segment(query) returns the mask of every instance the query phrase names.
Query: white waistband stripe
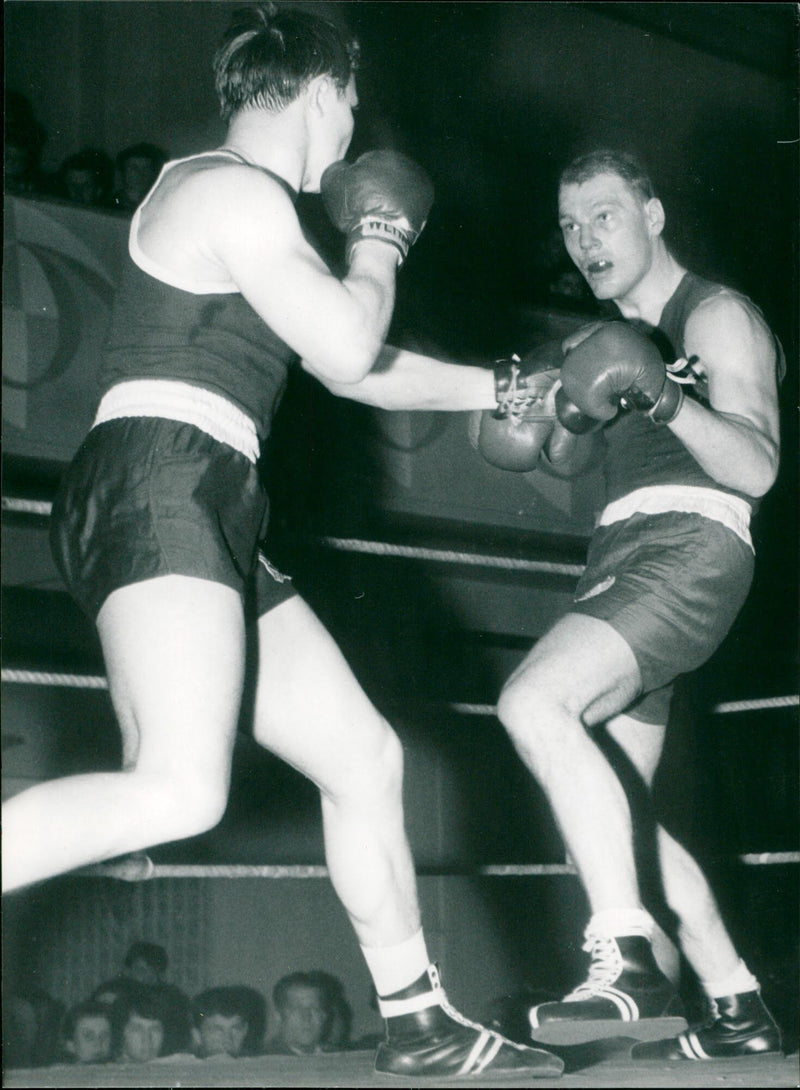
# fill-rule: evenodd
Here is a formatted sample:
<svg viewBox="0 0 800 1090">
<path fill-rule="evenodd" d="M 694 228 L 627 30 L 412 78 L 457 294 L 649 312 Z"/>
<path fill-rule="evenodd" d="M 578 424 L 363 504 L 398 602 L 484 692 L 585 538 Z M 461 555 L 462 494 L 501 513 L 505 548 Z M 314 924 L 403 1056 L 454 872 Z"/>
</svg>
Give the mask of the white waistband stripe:
<svg viewBox="0 0 800 1090">
<path fill-rule="evenodd" d="M 224 397 L 202 388 L 178 381 L 159 380 L 133 380 L 116 384 L 102 398 L 93 426 L 115 419 L 134 417 L 156 417 L 193 425 L 216 440 L 232 447 L 255 464 L 259 455 L 259 442 L 255 425 L 250 417 Z"/>
<path fill-rule="evenodd" d="M 749 528 L 751 515 L 750 505 L 742 498 L 709 488 L 690 486 L 665 486 L 648 487 L 636 490 L 607 505 L 598 519 L 598 526 L 607 526 L 637 514 L 694 513 L 725 525 L 752 549 L 752 541 Z"/>
</svg>

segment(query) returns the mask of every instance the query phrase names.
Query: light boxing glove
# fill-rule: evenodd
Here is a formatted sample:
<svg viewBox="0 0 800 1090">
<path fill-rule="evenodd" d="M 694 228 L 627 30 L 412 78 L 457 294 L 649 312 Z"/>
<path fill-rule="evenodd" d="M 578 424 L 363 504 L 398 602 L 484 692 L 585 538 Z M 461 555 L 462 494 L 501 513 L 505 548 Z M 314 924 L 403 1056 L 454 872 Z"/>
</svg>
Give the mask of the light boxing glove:
<svg viewBox="0 0 800 1090">
<path fill-rule="evenodd" d="M 649 338 L 626 323 L 612 322 L 603 325 L 566 354 L 561 372 L 563 396 L 559 418 L 569 430 L 569 402 L 581 413 L 597 421 L 612 420 L 621 408 L 645 412 L 658 424 L 668 423 L 675 419 L 683 404 L 683 391 L 681 385 L 672 379 L 657 347 Z"/>
<path fill-rule="evenodd" d="M 530 351 L 521 359 L 516 356 L 495 362 L 494 368 L 497 409 L 482 411 L 476 447 L 486 460 L 499 468 L 514 472 L 529 472 L 536 468 L 541 450 L 553 432 L 555 420 L 554 391 L 563 357 L 560 341 L 545 343 Z"/>
<path fill-rule="evenodd" d="M 353 247 L 363 239 L 377 239 L 393 245 L 400 252 L 400 264 L 404 261 L 410 248 L 423 230 L 434 199 L 434 186 L 424 169 L 405 155 L 391 150 L 375 150 L 361 155 L 352 165 L 342 160 L 331 164 L 322 175 L 320 192 L 330 219 L 346 236 L 346 260 L 350 263 Z"/>
</svg>

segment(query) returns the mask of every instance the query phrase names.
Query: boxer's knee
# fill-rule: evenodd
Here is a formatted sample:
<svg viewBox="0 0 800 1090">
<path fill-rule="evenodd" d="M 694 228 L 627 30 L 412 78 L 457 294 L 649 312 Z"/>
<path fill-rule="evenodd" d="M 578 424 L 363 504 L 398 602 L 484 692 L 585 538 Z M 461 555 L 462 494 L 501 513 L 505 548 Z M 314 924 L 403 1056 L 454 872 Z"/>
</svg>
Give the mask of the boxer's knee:
<svg viewBox="0 0 800 1090">
<path fill-rule="evenodd" d="M 142 801 L 142 817 L 160 842 L 183 839 L 209 831 L 220 822 L 227 806 L 228 776 L 221 773 L 203 771 L 189 768 L 178 771 L 164 771 L 152 772 L 134 769 L 128 775 L 138 788 Z"/>
<path fill-rule="evenodd" d="M 529 674 L 518 677 L 511 677 L 503 687 L 497 703 L 497 715 L 514 743 L 535 744 L 537 748 L 547 748 L 558 743 L 558 736 L 563 733 L 565 720 L 574 719 L 579 728 L 580 722 L 568 706 L 567 702 L 538 681 L 535 676 Z"/>
<path fill-rule="evenodd" d="M 370 794 L 392 799 L 401 797 L 404 765 L 404 752 L 400 740 L 395 732 L 386 721 L 382 721 L 380 732 L 369 754 L 365 771 L 363 786 Z"/>
<path fill-rule="evenodd" d="M 397 809 L 402 807 L 402 792 L 404 757 L 402 745 L 396 733 L 382 717 L 378 717 L 375 724 L 367 733 L 365 738 L 363 734 L 355 751 L 348 754 L 342 753 L 338 762 L 338 768 L 329 779 L 332 790 L 327 792 L 333 802 L 361 808 Z"/>
</svg>

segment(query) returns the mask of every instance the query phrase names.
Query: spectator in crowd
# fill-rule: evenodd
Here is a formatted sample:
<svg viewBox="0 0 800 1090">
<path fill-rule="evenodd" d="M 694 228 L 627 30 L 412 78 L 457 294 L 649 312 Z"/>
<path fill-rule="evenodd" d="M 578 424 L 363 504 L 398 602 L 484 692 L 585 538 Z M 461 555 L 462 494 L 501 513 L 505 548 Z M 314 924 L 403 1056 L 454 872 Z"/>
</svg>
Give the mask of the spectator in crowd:
<svg viewBox="0 0 800 1090">
<path fill-rule="evenodd" d="M 59 1057 L 59 1030 L 64 1011 L 64 1006 L 37 986 L 8 988 L 3 997 L 3 1060 L 5 1066 L 11 1068 L 44 1066 L 54 1063 Z"/>
<path fill-rule="evenodd" d="M 342 1051 L 352 1048 L 351 1036 L 353 1012 L 345 993 L 344 986 L 339 978 L 321 970 L 315 970 L 306 974 L 318 984 L 324 993 L 328 1019 L 323 1036 L 323 1044 L 331 1050 Z"/>
<path fill-rule="evenodd" d="M 109 1062 L 112 1057 L 113 1030 L 111 1013 L 107 1007 L 90 1000 L 73 1007 L 65 1016 L 62 1029 L 62 1041 L 64 1050 L 71 1061 L 77 1064 L 99 1064 Z"/>
<path fill-rule="evenodd" d="M 253 1055 L 261 1051 L 267 1024 L 266 1000 L 258 991 L 243 985 L 230 985 L 211 988 L 198 995 L 194 1000 L 195 1018 L 195 1042 L 198 1055 L 204 1058 L 222 1054 L 234 1057 Z"/>
<path fill-rule="evenodd" d="M 153 144 L 143 142 L 125 148 L 116 156 L 116 186 L 113 203 L 120 210 L 132 213 L 145 197 L 156 180 L 168 157 L 165 151 Z"/>
<path fill-rule="evenodd" d="M 104 208 L 111 207 L 111 197 L 114 180 L 114 162 L 104 151 L 93 148 L 86 148 L 62 161 L 59 173 L 61 188 L 61 195 L 71 202 L 89 207 Z"/>
<path fill-rule="evenodd" d="M 192 1046 L 193 1014 L 191 1000 L 182 990 L 164 979 L 169 964 L 167 952 L 162 945 L 136 940 L 128 949 L 119 975 L 99 985 L 92 994 L 92 999 L 112 1007 L 120 999 L 137 999 L 143 991 L 152 991 L 168 1015 L 165 1027 L 164 1055 L 190 1051 Z"/>
<path fill-rule="evenodd" d="M 168 964 L 168 954 L 163 946 L 148 942 L 138 941 L 131 944 L 123 961 L 122 976 L 148 985 L 163 984 Z"/>
<path fill-rule="evenodd" d="M 151 942 L 135 941 L 129 947 L 123 960 L 121 969 L 117 976 L 96 987 L 92 997 L 101 1001 L 112 1003 L 121 995 L 135 991 L 142 985 L 164 985 L 166 972 L 169 964 L 167 952 L 163 946 Z"/>
<path fill-rule="evenodd" d="M 139 993 L 146 986 L 130 978 L 119 976 L 99 985 L 90 995 L 91 1001 L 98 1003 L 108 1009 L 112 1008 L 119 1001 Z"/>
<path fill-rule="evenodd" d="M 4 192 L 11 195 L 33 196 L 45 189 L 40 164 L 41 156 L 46 137 L 45 131 L 35 117 L 31 103 L 25 96 L 13 90 L 8 90 L 5 97 L 4 176 Z"/>
<path fill-rule="evenodd" d="M 138 991 L 119 999 L 111 1009 L 113 1032 L 114 1055 L 118 1063 L 139 1063 L 150 1062 L 167 1053 L 166 1048 L 170 1016 L 164 997 L 154 988 L 145 986 Z"/>
<path fill-rule="evenodd" d="M 326 1002 L 326 991 L 317 973 L 295 972 L 281 978 L 273 989 L 273 1001 L 278 1018 L 277 1036 L 269 1043 L 268 1052 L 274 1054 L 303 1056 L 323 1053 L 331 1049 L 323 1042 L 330 1015 Z"/>
</svg>

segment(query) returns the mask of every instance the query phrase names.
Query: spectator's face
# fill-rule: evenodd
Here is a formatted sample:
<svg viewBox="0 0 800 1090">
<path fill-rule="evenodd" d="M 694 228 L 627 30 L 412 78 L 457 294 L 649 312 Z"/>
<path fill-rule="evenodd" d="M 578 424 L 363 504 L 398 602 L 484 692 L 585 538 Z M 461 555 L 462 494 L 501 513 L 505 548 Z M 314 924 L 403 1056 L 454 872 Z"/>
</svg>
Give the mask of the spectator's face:
<svg viewBox="0 0 800 1090">
<path fill-rule="evenodd" d="M 107 1062 L 110 1058 L 111 1052 L 111 1028 L 109 1019 L 100 1015 L 92 1015 L 78 1019 L 70 1049 L 77 1063 L 88 1064 Z"/>
<path fill-rule="evenodd" d="M 312 1050 L 320 1043 L 326 1022 L 327 1014 L 322 998 L 318 990 L 312 987 L 296 986 L 289 989 L 284 1008 L 280 1012 L 283 1038 L 287 1045 L 305 1051 Z"/>
<path fill-rule="evenodd" d="M 71 169 L 66 171 L 65 184 L 69 199 L 77 203 L 91 205 L 99 198 L 100 188 L 96 177 L 92 171 L 80 169 Z"/>
<path fill-rule="evenodd" d="M 153 966 L 146 961 L 139 959 L 135 959 L 125 970 L 125 975 L 143 984 L 149 985 L 159 983 L 161 975 Z"/>
<path fill-rule="evenodd" d="M 199 1031 L 202 1052 L 205 1057 L 216 1055 L 225 1054 L 235 1057 L 240 1056 L 248 1030 L 248 1023 L 239 1015 L 226 1016 L 220 1013 L 215 1013 L 202 1018 Z"/>
<path fill-rule="evenodd" d="M 133 1012 L 130 1016 L 123 1030 L 120 1060 L 124 1062 L 147 1062 L 158 1057 L 163 1043 L 164 1032 L 161 1020 L 146 1018 Z"/>
<path fill-rule="evenodd" d="M 132 206 L 137 206 L 143 199 L 155 181 L 158 174 L 158 167 L 148 158 L 135 156 L 127 159 L 122 170 L 122 188 L 126 203 Z"/>
</svg>

